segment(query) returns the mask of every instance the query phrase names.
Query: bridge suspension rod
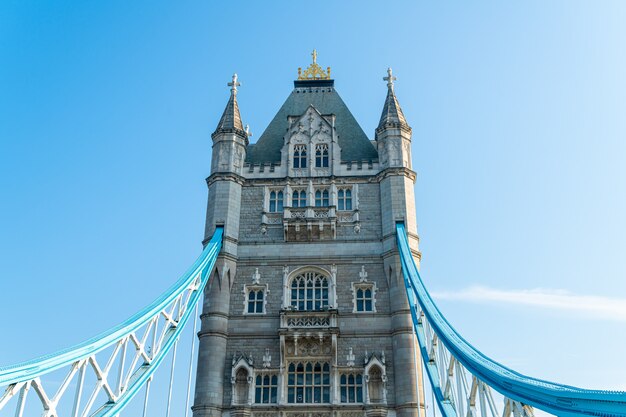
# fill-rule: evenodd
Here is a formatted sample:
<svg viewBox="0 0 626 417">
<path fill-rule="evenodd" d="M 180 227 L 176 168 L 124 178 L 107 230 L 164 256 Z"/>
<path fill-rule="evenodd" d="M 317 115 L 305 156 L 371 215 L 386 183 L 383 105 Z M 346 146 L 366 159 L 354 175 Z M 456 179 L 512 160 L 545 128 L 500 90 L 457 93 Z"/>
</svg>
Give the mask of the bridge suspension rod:
<svg viewBox="0 0 626 417">
<path fill-rule="evenodd" d="M 532 416 L 532 406 L 559 417 L 579 416 L 626 417 L 626 392 L 584 389 L 525 376 L 494 361 L 476 349 L 453 328 L 441 313 L 427 291 L 414 262 L 404 224 L 396 223 L 396 237 L 413 324 L 424 364 L 436 402 L 444 417 L 458 417 L 473 416 L 477 405 L 475 396 L 479 394 L 480 413 L 488 411 L 495 417 L 497 413 L 491 394 L 491 388 L 505 397 L 503 416 L 513 415 Z M 477 383 L 469 388 L 468 380 L 470 376 Z"/>
</svg>

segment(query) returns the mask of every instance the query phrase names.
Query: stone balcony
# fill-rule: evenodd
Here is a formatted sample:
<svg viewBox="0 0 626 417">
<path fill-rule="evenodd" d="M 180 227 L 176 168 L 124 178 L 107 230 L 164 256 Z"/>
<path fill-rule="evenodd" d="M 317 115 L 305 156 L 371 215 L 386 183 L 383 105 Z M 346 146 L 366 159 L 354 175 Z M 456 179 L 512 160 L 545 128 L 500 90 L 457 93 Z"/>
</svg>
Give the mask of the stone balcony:
<svg viewBox="0 0 626 417">
<path fill-rule="evenodd" d="M 336 238 L 337 216 L 335 206 L 323 207 L 309 207 L 298 208 L 284 207 L 283 220 L 284 237 L 285 241 L 303 241 L 332 240 Z"/>
<path fill-rule="evenodd" d="M 319 207 L 309 206 L 307 207 L 285 207 L 283 212 L 263 212 L 261 221 L 262 227 L 265 231 L 269 227 L 281 225 L 283 226 L 285 241 L 301 241 L 334 240 L 336 236 L 337 225 L 340 223 L 345 226 L 355 227 L 357 234 L 360 229 L 359 209 L 347 211 L 338 211 L 335 206 Z"/>
<path fill-rule="evenodd" d="M 280 323 L 279 334 L 281 346 L 281 356 L 287 358 L 303 358 L 328 359 L 337 356 L 337 338 L 339 334 L 338 322 L 336 309 L 329 309 L 317 311 L 302 311 L 283 309 L 280 313 Z"/>
<path fill-rule="evenodd" d="M 327 330 L 331 328 L 337 328 L 337 309 L 329 309 L 317 311 L 303 311 L 283 309 L 280 313 L 280 328 L 286 330 L 307 330 L 309 329 L 314 331 L 323 329 Z"/>
</svg>

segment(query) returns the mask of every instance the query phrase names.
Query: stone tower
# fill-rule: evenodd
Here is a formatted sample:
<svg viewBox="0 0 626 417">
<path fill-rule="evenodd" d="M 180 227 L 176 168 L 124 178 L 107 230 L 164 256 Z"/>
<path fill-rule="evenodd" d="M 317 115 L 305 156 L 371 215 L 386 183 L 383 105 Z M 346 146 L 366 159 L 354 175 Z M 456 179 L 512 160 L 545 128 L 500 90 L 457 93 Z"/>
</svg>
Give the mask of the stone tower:
<svg viewBox="0 0 626 417">
<path fill-rule="evenodd" d="M 418 417 L 423 415 L 423 396 L 421 392 L 421 368 L 415 344 L 395 239 L 395 222 L 404 221 L 415 257 L 419 259 L 413 191 L 415 174 L 411 169 L 411 133 L 394 92 L 394 78 L 390 69 L 386 78 L 388 91 L 374 141 L 370 141 L 338 94 L 328 68 L 319 67 L 315 50 L 312 64 L 304 71 L 299 68 L 293 91 L 255 144 L 248 144 L 248 131 L 243 129 L 237 98 L 237 76 L 232 77 L 230 98 L 213 136 L 213 147 L 205 239 L 210 238 L 217 224 L 224 227 L 224 245 L 212 277 L 205 291 L 193 412 L 195 417 Z"/>
</svg>

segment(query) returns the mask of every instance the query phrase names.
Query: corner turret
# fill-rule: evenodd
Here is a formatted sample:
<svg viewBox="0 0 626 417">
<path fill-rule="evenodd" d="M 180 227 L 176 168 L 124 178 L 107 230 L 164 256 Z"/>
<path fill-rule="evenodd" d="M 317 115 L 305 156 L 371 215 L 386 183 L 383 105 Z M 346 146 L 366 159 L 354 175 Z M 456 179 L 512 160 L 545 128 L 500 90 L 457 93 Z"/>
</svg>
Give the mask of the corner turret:
<svg viewBox="0 0 626 417">
<path fill-rule="evenodd" d="M 248 133 L 244 130 L 237 101 L 237 87 L 241 85 L 238 81 L 237 74 L 233 74 L 232 81 L 227 84 L 231 87 L 231 94 L 223 114 L 214 132 L 211 136 L 213 143 L 211 173 L 222 173 L 229 172 L 241 175 L 246 149 L 248 145 Z"/>
<path fill-rule="evenodd" d="M 411 137 L 412 131 L 405 118 L 394 91 L 394 82 L 397 78 L 392 75 L 392 70 L 390 67 L 387 71 L 388 75 L 382 79 L 387 81 L 388 90 L 386 99 L 378 126 L 375 132 L 375 137 L 379 155 L 379 159 L 382 169 L 388 168 L 403 167 L 411 169 Z"/>
</svg>

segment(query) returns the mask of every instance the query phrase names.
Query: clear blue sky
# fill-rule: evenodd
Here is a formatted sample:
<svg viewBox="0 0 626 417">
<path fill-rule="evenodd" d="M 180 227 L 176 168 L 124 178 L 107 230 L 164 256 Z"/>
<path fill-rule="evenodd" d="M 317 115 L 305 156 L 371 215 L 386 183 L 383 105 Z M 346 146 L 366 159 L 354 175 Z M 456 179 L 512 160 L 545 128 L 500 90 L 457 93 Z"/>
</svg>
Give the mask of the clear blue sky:
<svg viewBox="0 0 626 417">
<path fill-rule="evenodd" d="M 389 65 L 397 76 L 396 92 L 413 132 L 413 158 L 418 177 L 416 196 L 424 279 L 455 328 L 488 355 L 527 374 L 574 385 L 626 390 L 626 278 L 626 24 L 626 2 L 566 0 L 513 2 L 398 2 L 388 6 L 378 2 L 170 2 L 7 1 L 0 3 L 0 309 L 3 323 L 0 364 L 9 364 L 72 345 L 123 320 L 156 297 L 178 277 L 201 251 L 211 147 L 210 136 L 227 101 L 229 79 L 236 70 L 243 84 L 238 98 L 243 119 L 257 139 L 287 96 L 298 67 L 308 65 L 312 48 L 318 48 L 320 65 L 331 66 L 337 89 L 367 134 L 372 138 L 387 90 L 382 79 Z"/>
</svg>

